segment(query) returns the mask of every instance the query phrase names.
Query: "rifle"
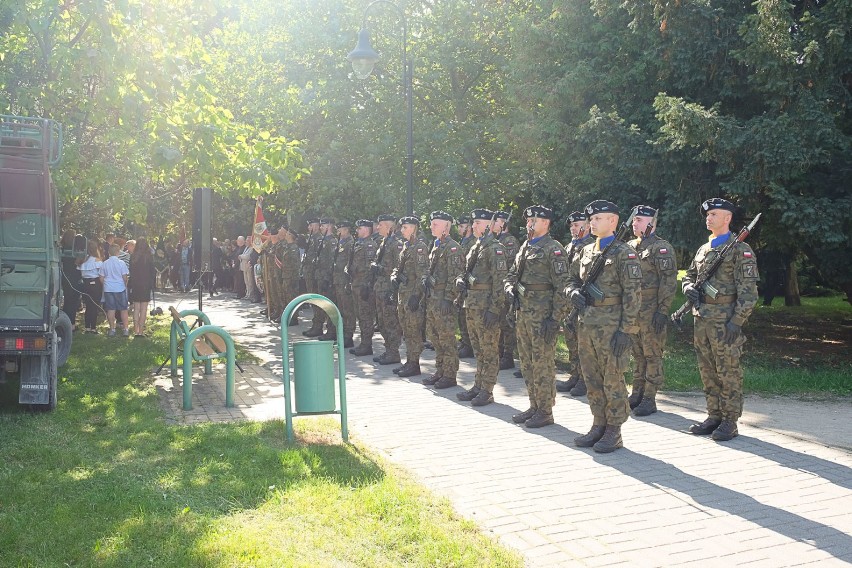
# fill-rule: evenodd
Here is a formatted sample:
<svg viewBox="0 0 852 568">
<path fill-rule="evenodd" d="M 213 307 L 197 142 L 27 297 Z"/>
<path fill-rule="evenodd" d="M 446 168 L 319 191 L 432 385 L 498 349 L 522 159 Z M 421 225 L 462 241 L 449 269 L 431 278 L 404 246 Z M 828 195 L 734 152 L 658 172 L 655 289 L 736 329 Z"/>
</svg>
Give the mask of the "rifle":
<svg viewBox="0 0 852 568">
<path fill-rule="evenodd" d="M 520 248 L 517 254 L 520 257 L 517 281 L 513 286 L 511 292 L 512 297 L 511 316 L 510 321 L 515 321 L 517 316 L 517 312 L 520 308 L 520 298 L 525 291 L 523 286 L 520 282 L 525 269 L 526 259 L 526 248 L 528 248 L 532 233 L 532 228 L 527 228 L 527 238 L 523 245 Z"/>
<path fill-rule="evenodd" d="M 330 287 L 333 291 L 334 282 L 334 278 L 335 268 L 338 256 L 340 243 L 340 238 L 338 238 L 335 246 L 332 264 L 331 277 Z"/>
<path fill-rule="evenodd" d="M 694 285 L 700 292 L 714 298 L 718 295 L 718 290 L 708 282 L 718 270 L 724 259 L 730 252 L 737 243 L 742 242 L 746 239 L 754 228 L 761 217 L 762 213 L 758 213 L 756 217 L 746 226 L 742 228 L 735 238 L 728 241 L 719 252 L 716 257 L 703 273 L 698 275 Z M 683 305 L 674 313 L 671 316 L 671 321 L 676 325 L 679 330 L 682 328 L 681 321 L 683 316 L 692 309 L 695 304 L 687 298 Z"/>
<path fill-rule="evenodd" d="M 631 213 L 630 217 L 621 225 L 615 235 L 615 237 L 604 249 L 592 264 L 579 290 L 586 298 L 599 301 L 604 298 L 604 294 L 594 283 L 603 271 L 608 254 L 618 242 L 623 241 L 627 235 L 629 230 L 632 230 L 632 220 L 636 213 Z M 569 322 L 573 321 L 579 314 L 579 309 L 574 305 L 568 317 Z"/>
<path fill-rule="evenodd" d="M 460 293 L 457 301 L 462 302 L 466 297 L 472 282 L 471 283 L 472 272 L 478 260 L 479 253 L 483 247 L 482 243 L 483 239 L 487 238 L 491 232 L 490 227 L 496 219 L 497 212 L 495 212 L 486 228 L 482 238 L 478 238 L 468 255 L 468 260 L 465 271 L 462 276 L 464 288 Z"/>
<path fill-rule="evenodd" d="M 370 288 L 374 287 L 378 276 L 378 272 L 382 269 L 381 263 L 386 253 L 388 246 L 388 242 L 392 239 L 392 234 L 388 234 L 383 240 L 375 259 L 371 264 L 370 274 L 368 284 Z"/>
</svg>

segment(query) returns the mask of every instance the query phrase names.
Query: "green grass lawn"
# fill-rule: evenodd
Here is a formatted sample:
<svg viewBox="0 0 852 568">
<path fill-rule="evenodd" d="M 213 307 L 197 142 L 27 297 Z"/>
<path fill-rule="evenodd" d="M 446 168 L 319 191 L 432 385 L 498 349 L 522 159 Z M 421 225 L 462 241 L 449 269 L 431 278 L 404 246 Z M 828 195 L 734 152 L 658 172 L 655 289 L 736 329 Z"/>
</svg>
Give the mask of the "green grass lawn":
<svg viewBox="0 0 852 568">
<path fill-rule="evenodd" d="M 777 298 L 771 307 L 757 306 L 744 330 L 748 339 L 743 357 L 744 379 L 744 390 L 749 393 L 807 396 L 852 396 L 852 353 L 848 351 L 852 334 L 852 307 L 839 296 L 814 298 L 803 298 L 800 307 L 785 307 L 782 298 Z M 684 317 L 683 332 L 670 327 L 664 362 L 666 379 L 664 390 L 677 391 L 700 391 L 702 387 L 692 344 L 692 315 Z M 557 353 L 557 364 L 564 366 L 569 357 L 561 338 Z M 672 306 L 672 312 L 685 301 L 679 292 Z M 632 382 L 632 376 L 630 370 L 626 375 L 628 382 Z"/>
<path fill-rule="evenodd" d="M 60 373 L 59 405 L 54 413 L 32 413 L 17 406 L 17 391 L 13 382 L 0 387 L 0 566 L 176 566 L 307 566 L 523 566 L 521 558 L 482 535 L 473 523 L 456 517 L 447 501 L 438 499 L 361 446 L 337 444 L 339 425 L 331 418 L 297 422 L 298 444 L 287 445 L 282 422 L 173 426 L 163 420 L 150 374 L 167 352 L 167 331 L 160 322 L 152 339 L 126 339 L 76 334 L 72 357 Z"/>
</svg>

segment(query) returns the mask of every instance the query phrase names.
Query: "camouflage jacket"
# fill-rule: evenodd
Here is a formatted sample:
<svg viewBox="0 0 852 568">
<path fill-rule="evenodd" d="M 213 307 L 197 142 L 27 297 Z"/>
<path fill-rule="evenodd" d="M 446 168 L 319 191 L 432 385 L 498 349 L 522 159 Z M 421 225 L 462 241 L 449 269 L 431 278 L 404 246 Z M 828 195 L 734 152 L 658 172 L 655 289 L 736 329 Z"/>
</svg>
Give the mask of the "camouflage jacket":
<svg viewBox="0 0 852 568">
<path fill-rule="evenodd" d="M 338 240 L 337 245 L 337 250 L 334 255 L 333 278 L 333 283 L 336 288 L 345 288 L 351 285 L 350 275 L 348 269 L 354 250 L 354 239 L 350 236 Z"/>
<path fill-rule="evenodd" d="M 568 270 L 567 254 L 562 246 L 548 234 L 532 240 L 528 240 L 522 245 L 504 281 L 504 290 L 509 291 L 516 287 L 520 298 L 521 311 L 529 310 L 541 314 L 543 319 L 549 316 L 558 321 L 565 319 L 571 306 L 562 291 L 567 284 Z M 523 263 L 522 275 L 520 269 Z"/>
<path fill-rule="evenodd" d="M 593 326 L 613 326 L 627 334 L 637 334 L 639 330 L 638 320 L 641 303 L 642 271 L 636 251 L 627 244 L 619 241 L 615 243 L 608 253 L 603 270 L 594 283 L 604 295 L 601 305 L 595 305 L 590 301 L 585 309 L 580 311 L 579 322 Z M 567 292 L 579 290 L 588 272 L 596 258 L 602 254 L 596 241 L 595 241 L 583 247 L 580 257 L 571 267 Z"/>
<path fill-rule="evenodd" d="M 279 247 L 278 256 L 281 263 L 281 275 L 285 285 L 289 288 L 294 288 L 298 291 L 300 263 L 300 252 L 298 244 L 292 243 L 280 242 Z"/>
<path fill-rule="evenodd" d="M 506 298 L 503 292 L 503 283 L 507 275 L 508 267 L 508 259 L 505 247 L 490 233 L 482 238 L 481 244 L 472 246 L 466 258 L 466 274 L 468 289 L 464 302 L 464 308 L 485 309 L 498 314 L 506 310 Z"/>
<path fill-rule="evenodd" d="M 377 295 L 387 294 L 391 290 L 390 277 L 398 264 L 399 258 L 403 248 L 403 242 L 392 233 L 385 240 L 381 242 L 377 248 L 375 257 L 371 262 L 376 262 L 381 266 L 381 270 L 376 279 L 374 289 Z M 384 253 L 381 252 L 384 245 Z M 381 259 L 378 258 L 382 255 Z"/>
<path fill-rule="evenodd" d="M 741 326 L 745 324 L 758 299 L 757 283 L 759 276 L 755 254 L 747 243 L 741 242 L 736 244 L 725 258 L 720 267 L 708 283 L 718 290 L 717 300 L 720 296 L 732 296 L 731 302 L 712 304 L 704 302 L 693 308 L 694 316 L 723 321 L 730 319 L 733 323 Z M 683 287 L 696 281 L 699 275 L 709 267 L 725 243 L 721 243 L 714 248 L 708 242 L 699 248 L 682 281 Z"/>
<path fill-rule="evenodd" d="M 594 242 L 594 237 L 588 233 L 587 235 L 575 242 L 573 239 L 567 243 L 564 247 L 568 256 L 569 265 L 573 263 L 580 258 L 580 253 L 587 244 Z"/>
<path fill-rule="evenodd" d="M 316 267 L 317 254 L 319 246 L 322 240 L 322 236 L 317 233 L 315 233 L 308 236 L 308 242 L 304 258 L 303 260 L 302 273 L 306 278 L 313 278 Z"/>
<path fill-rule="evenodd" d="M 430 302 L 437 303 L 444 300 L 452 301 L 455 297 L 455 280 L 464 270 L 464 258 L 461 247 L 454 239 L 448 237 L 438 245 L 433 247 L 429 255 L 429 261 L 426 276 L 434 279 L 429 298 Z"/>
<path fill-rule="evenodd" d="M 325 235 L 322 239 L 317 260 L 315 266 L 314 277 L 321 293 L 330 291 L 330 287 L 333 281 L 333 270 L 335 262 L 335 256 L 337 252 L 337 237 L 330 235 Z"/>
<path fill-rule="evenodd" d="M 520 241 L 510 233 L 504 232 L 497 237 L 498 241 L 503 245 L 506 251 L 507 257 L 510 263 L 514 262 L 520 248 Z"/>
<path fill-rule="evenodd" d="M 651 314 L 657 312 L 668 316 L 677 287 L 677 269 L 676 260 L 671 244 L 653 234 L 647 238 L 637 238 L 627 243 L 635 249 L 638 255 L 642 272 L 642 314 Z"/>
<path fill-rule="evenodd" d="M 351 263 L 348 267 L 348 271 L 351 281 L 352 287 L 361 287 L 366 286 L 369 282 L 370 270 L 370 266 L 376 257 L 378 246 L 375 239 L 371 237 L 361 239 L 357 239 L 354 243 L 354 248 Z"/>
<path fill-rule="evenodd" d="M 422 294 L 421 279 L 428 271 L 428 246 L 419 234 L 410 241 L 404 242 L 400 252 L 397 266 L 392 273 L 392 277 L 397 276 L 400 283 L 399 293 L 401 297 L 413 294 L 417 295 Z"/>
<path fill-rule="evenodd" d="M 477 241 L 476 237 L 472 233 L 468 236 L 462 238 L 459 242 L 464 257 L 466 258 L 468 254 L 474 245 Z"/>
</svg>

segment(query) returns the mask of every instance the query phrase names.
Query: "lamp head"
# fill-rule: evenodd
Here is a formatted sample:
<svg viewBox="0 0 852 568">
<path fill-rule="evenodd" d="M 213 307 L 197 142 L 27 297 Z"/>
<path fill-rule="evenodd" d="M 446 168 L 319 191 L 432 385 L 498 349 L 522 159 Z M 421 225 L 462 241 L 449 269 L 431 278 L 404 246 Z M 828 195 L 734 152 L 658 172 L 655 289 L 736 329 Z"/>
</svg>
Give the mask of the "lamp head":
<svg viewBox="0 0 852 568">
<path fill-rule="evenodd" d="M 359 79 L 365 79 L 371 74 L 376 63 L 381 58 L 378 54 L 372 47 L 370 41 L 369 33 L 366 28 L 362 28 L 359 32 L 358 41 L 356 47 L 348 54 L 347 58 L 351 63 L 354 72 Z"/>
</svg>

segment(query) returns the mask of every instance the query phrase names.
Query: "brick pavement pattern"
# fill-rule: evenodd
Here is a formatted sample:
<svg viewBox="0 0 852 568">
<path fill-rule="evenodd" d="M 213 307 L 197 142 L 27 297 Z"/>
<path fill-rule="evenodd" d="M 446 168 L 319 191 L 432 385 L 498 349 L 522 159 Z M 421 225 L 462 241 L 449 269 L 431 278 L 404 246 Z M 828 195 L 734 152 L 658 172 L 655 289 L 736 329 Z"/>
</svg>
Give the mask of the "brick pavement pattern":
<svg viewBox="0 0 852 568">
<path fill-rule="evenodd" d="M 455 400 L 455 391 L 471 386 L 475 369 L 466 361 L 461 362 L 459 387 L 437 392 L 347 354 L 347 391 L 350 434 L 416 475 L 426 486 L 450 499 L 457 511 L 523 554 L 528 566 L 741 566 L 775 568 L 789 566 L 849 566 L 852 562 L 852 442 L 848 433 L 852 410 L 848 401 L 806 404 L 783 399 L 755 401 L 759 412 L 750 413 L 747 400 L 738 438 L 723 444 L 684 433 L 689 424 L 704 418 L 703 397 L 694 395 L 662 395 L 658 400 L 659 412 L 645 420 L 630 419 L 623 427 L 625 450 L 604 455 L 573 447 L 571 440 L 589 426 L 586 402 L 559 394 L 554 411 L 556 425 L 533 431 L 514 425 L 509 417 L 528 406 L 523 380 L 501 371 L 493 404 L 478 410 Z M 267 362 L 263 368 L 248 367 L 245 376 L 237 372 L 238 409 L 224 409 L 224 385 L 196 374 L 196 412 L 180 411 L 180 378 L 157 382 L 166 402 L 175 397 L 177 407 L 166 411 L 178 421 L 280 418 L 283 414 L 283 395 L 279 378 L 281 366 L 279 336 L 248 303 L 221 298 L 204 306 L 214 323 L 230 331 L 237 341 Z M 846 435 L 826 436 L 834 446 L 827 446 L 814 422 L 846 430 Z M 424 371 L 434 369 L 433 351 L 423 353 Z M 289 332 L 296 339 L 309 320 Z M 809 413 L 822 410 L 819 420 Z"/>
</svg>

